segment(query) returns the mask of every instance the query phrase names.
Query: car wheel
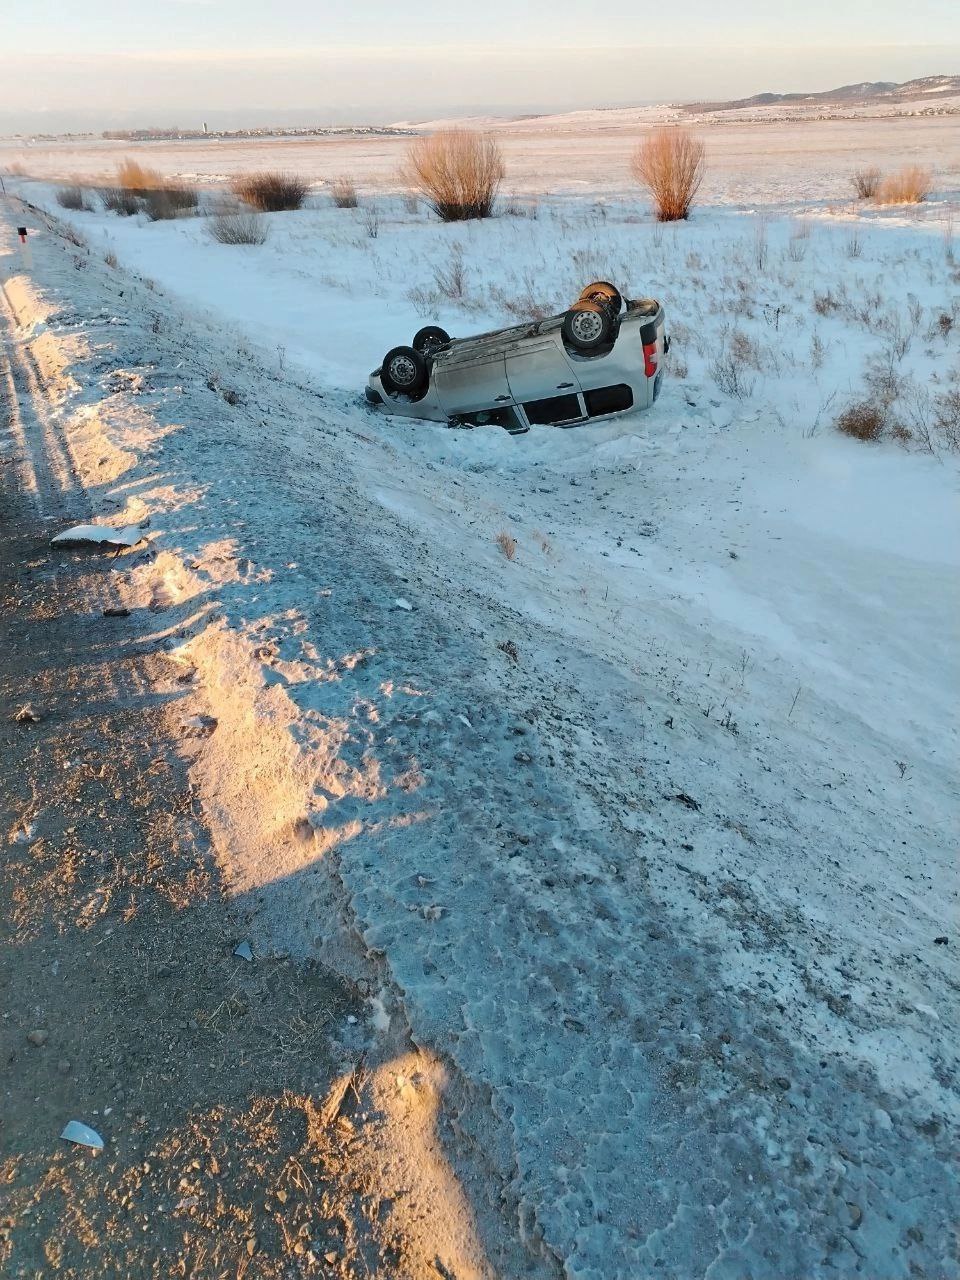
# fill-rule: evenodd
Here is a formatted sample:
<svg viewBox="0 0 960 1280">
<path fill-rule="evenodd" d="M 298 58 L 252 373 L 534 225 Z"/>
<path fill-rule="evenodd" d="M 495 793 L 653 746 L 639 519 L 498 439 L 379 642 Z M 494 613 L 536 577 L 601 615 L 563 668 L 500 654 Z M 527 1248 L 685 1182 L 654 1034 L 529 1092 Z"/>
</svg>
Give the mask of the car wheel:
<svg viewBox="0 0 960 1280">
<path fill-rule="evenodd" d="M 579 301 L 563 315 L 562 332 L 564 341 L 578 351 L 587 352 L 593 351 L 609 342 L 613 328 L 614 321 L 606 304 L 594 301 Z"/>
<path fill-rule="evenodd" d="M 623 305 L 623 300 L 622 296 L 615 286 L 605 281 L 596 281 L 587 285 L 582 291 L 578 301 L 598 301 L 606 303 L 615 315 L 619 314 Z"/>
<path fill-rule="evenodd" d="M 414 350 L 426 356 L 434 355 L 438 351 L 449 345 L 451 340 L 450 336 L 443 328 L 436 326 L 426 326 L 419 330 L 413 339 L 412 344 Z"/>
<path fill-rule="evenodd" d="M 380 377 L 385 390 L 392 395 L 403 395 L 415 400 L 421 398 L 425 394 L 428 384 L 428 371 L 424 356 L 412 347 L 400 346 L 389 351 L 383 360 Z"/>
</svg>

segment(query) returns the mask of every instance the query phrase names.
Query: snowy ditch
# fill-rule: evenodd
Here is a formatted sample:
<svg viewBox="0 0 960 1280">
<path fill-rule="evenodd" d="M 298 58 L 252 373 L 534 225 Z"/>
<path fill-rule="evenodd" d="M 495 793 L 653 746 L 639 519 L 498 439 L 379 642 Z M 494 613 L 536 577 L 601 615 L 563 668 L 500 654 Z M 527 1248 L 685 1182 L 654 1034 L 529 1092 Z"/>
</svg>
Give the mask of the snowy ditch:
<svg viewBox="0 0 960 1280">
<path fill-rule="evenodd" d="M 748 270 L 756 232 L 728 213 L 662 238 L 589 210 L 566 232 L 545 213 L 518 228 L 469 228 L 464 254 L 484 281 L 546 277 L 550 301 L 561 302 L 580 275 L 612 275 L 664 296 L 683 362 L 654 412 L 611 427 L 513 438 L 385 422 L 361 410 L 347 389 L 420 319 L 390 261 L 450 253 L 449 233 L 417 222 L 380 232 L 374 255 L 316 235 L 327 214 L 290 220 L 298 253 L 225 265 L 196 224 L 109 228 L 119 259 L 162 286 L 149 290 L 73 248 L 38 235 L 34 262 L 77 310 L 59 325 L 94 331 L 64 423 L 97 512 L 116 525 L 150 520 L 151 548 L 120 561 L 132 605 L 156 613 L 156 639 L 171 646 L 171 690 L 188 674 L 216 727 L 194 759 L 226 872 L 268 944 L 322 957 L 371 984 L 370 1037 L 405 1031 L 451 1067 L 450 1138 L 484 1222 L 505 1211 L 543 1270 L 575 1276 L 802 1274 L 908 1274 L 911 1264 L 949 1275 L 947 1150 L 957 1117 L 955 947 L 934 946 L 956 909 L 948 828 L 955 809 L 948 724 L 957 551 L 953 456 L 837 439 L 821 406 L 849 391 L 892 336 L 853 317 L 856 289 L 914 296 L 922 312 L 904 359 L 918 385 L 949 385 L 958 339 L 935 328 L 956 297 L 938 228 L 876 223 L 861 257 L 848 255 L 848 229 L 813 227 L 814 250 L 794 261 L 796 219 L 763 226 L 793 284 Z M 726 395 L 709 370 L 733 332 L 729 298 L 757 364 L 749 396 Z M 489 295 L 435 316 L 460 332 L 504 319 Z M 821 316 L 815 301 L 827 289 L 850 300 Z M 561 236 L 604 247 L 588 263 Z M 502 529 L 518 539 L 514 561 L 494 541 Z M 504 1253 L 493 1271 L 517 1274 Z"/>
</svg>

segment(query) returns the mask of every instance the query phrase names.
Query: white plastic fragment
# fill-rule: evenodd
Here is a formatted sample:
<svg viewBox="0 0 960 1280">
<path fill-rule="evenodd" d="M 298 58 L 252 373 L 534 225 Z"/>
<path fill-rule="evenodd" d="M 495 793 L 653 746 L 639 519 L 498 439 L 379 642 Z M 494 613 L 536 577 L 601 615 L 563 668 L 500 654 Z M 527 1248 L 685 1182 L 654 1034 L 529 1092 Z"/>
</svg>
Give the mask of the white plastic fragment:
<svg viewBox="0 0 960 1280">
<path fill-rule="evenodd" d="M 409 601 L 402 597 L 400 597 L 395 600 L 394 605 L 397 608 L 406 611 L 412 611 L 413 606 Z"/>
<path fill-rule="evenodd" d="M 143 533 L 137 526 L 129 526 L 119 529 L 104 525 L 85 524 L 74 526 L 62 532 L 51 539 L 51 545 L 71 546 L 75 545 L 94 544 L 127 547 L 132 547 L 143 539 Z"/>
<path fill-rule="evenodd" d="M 97 1152 L 102 1151 L 104 1147 L 104 1140 L 94 1129 L 79 1121 L 71 1120 L 64 1128 L 60 1136 L 62 1140 L 66 1140 L 75 1144 L 85 1146 Z"/>
<path fill-rule="evenodd" d="M 234 949 L 233 954 L 243 959 L 248 962 L 252 962 L 254 957 L 250 943 L 245 940 L 239 943 Z"/>
</svg>

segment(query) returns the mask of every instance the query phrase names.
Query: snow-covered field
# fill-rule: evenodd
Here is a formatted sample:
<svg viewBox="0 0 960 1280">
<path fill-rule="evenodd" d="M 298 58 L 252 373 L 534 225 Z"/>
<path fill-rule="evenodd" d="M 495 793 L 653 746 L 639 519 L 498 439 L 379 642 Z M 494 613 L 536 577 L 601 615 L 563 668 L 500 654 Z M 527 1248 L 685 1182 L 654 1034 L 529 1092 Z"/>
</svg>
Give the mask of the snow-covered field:
<svg viewBox="0 0 960 1280">
<path fill-rule="evenodd" d="M 494 131 L 504 154 L 507 171 L 505 190 L 527 196 L 637 195 L 628 162 L 639 135 L 653 124 L 680 119 L 703 132 L 711 157 L 703 195 L 708 203 L 793 206 L 799 198 L 845 203 L 851 195 L 850 174 L 860 166 L 878 165 L 888 170 L 912 163 L 929 164 L 937 170 L 939 191 L 960 191 L 959 116 L 857 120 L 816 118 L 808 111 L 796 119 L 781 120 L 774 112 L 755 112 L 761 119 L 746 122 L 727 112 L 699 120 L 677 108 L 655 107 L 573 112 L 558 116 L 511 119 L 479 119 L 467 122 Z M 339 137 L 256 140 L 213 139 L 140 143 L 96 139 L 23 142 L 16 139 L 0 140 L 0 176 L 14 166 L 37 178 L 110 182 L 120 161 L 134 150 L 141 160 L 165 173 L 213 185 L 240 173 L 274 166 L 303 173 L 321 189 L 346 173 L 364 191 L 383 194 L 402 188 L 399 173 L 409 141 L 401 136 Z M 955 99 L 943 104 L 957 112 L 960 102 Z M 430 129 L 438 121 L 409 127 Z"/>
<path fill-rule="evenodd" d="M 567 179 L 564 197 L 522 197 L 492 221 L 444 228 L 394 195 L 368 196 L 357 211 L 314 206 L 273 216 L 264 247 L 214 245 L 202 217 L 161 223 L 57 210 L 49 185 L 19 181 L 21 193 L 76 228 L 76 306 L 136 328 L 146 393 L 181 376 L 151 353 L 151 333 L 182 344 L 183 367 L 206 370 L 214 409 L 167 435 L 143 448 L 128 434 L 129 467 L 107 463 L 99 499 L 147 504 L 159 556 L 132 577 L 145 601 L 216 601 L 218 619 L 187 646 L 221 722 L 218 804 L 231 794 L 260 842 L 230 825 L 237 891 L 250 892 L 264 934 L 301 953 L 324 948 L 325 919 L 341 898 L 364 945 L 381 959 L 394 995 L 372 1004 L 371 1036 L 389 1014 L 446 1063 L 460 1083 L 453 1160 L 511 1188 L 534 1274 L 599 1277 L 957 1276 L 955 1145 L 958 1097 L 957 907 L 958 461 L 951 406 L 960 402 L 960 206 L 948 184 L 919 210 L 863 210 L 838 191 L 840 161 L 805 147 L 763 174 L 754 165 L 684 226 L 657 227 L 640 201 Z M 358 396 L 367 372 L 429 317 L 459 335 L 567 304 L 596 277 L 663 300 L 673 343 L 664 393 L 652 411 L 614 424 L 510 437 L 496 429 L 460 431 L 377 415 Z M 837 414 L 866 396 L 883 399 L 899 438 L 867 445 L 835 432 Z M 266 745 L 231 793 L 228 745 L 242 752 L 253 722 Z M 314 834 L 271 855 L 285 823 Z M 111 429 L 100 419 L 87 440 L 88 468 Z M 51 239 L 39 223 L 32 251 L 41 275 Z M 513 560 L 496 543 L 501 531 L 517 540 Z"/>
</svg>

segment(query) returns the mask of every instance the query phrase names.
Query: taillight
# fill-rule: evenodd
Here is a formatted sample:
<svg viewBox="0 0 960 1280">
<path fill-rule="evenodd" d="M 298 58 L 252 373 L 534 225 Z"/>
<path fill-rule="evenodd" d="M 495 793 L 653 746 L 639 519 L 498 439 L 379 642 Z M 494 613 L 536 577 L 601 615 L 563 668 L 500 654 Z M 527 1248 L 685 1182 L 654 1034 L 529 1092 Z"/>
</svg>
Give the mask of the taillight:
<svg viewBox="0 0 960 1280">
<path fill-rule="evenodd" d="M 645 376 L 649 378 L 654 376 L 657 372 L 657 359 L 656 342 L 643 343 L 644 366 Z"/>
</svg>

